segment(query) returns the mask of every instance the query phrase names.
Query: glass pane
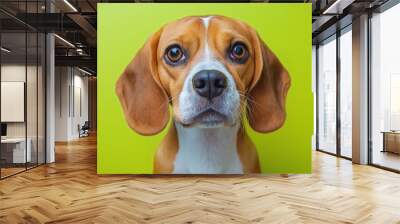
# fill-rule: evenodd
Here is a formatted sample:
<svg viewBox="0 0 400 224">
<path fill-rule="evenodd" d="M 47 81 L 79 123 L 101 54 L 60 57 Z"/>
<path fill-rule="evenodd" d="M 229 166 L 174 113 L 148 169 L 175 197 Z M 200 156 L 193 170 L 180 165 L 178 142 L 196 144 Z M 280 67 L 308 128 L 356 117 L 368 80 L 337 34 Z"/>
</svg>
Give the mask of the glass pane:
<svg viewBox="0 0 400 224">
<path fill-rule="evenodd" d="M 372 163 L 393 169 L 400 170 L 400 107 L 399 103 L 400 89 L 400 64 L 398 59 L 398 55 L 400 51 L 400 33 L 397 28 L 400 20 L 400 5 L 397 5 L 392 8 L 380 14 L 375 15 L 372 19 L 372 74 L 372 96 L 371 105 L 372 111 L 371 115 L 372 125 Z"/>
<path fill-rule="evenodd" d="M 21 22 L 10 17 L 0 11 L 0 18 L 7 19 L 7 23 L 0 23 L 1 56 L 1 102 L 2 140 L 0 146 L 0 172 L 2 178 L 45 162 L 45 71 L 44 67 L 45 63 L 45 35 L 31 29 Z M 45 12 L 45 0 L 38 1 L 34 1 L 1 1 L 0 6 L 6 10 L 15 14 L 20 13 L 41 13 Z M 30 18 L 31 23 L 39 22 Z"/>
<path fill-rule="evenodd" d="M 38 43 L 38 37 L 36 32 L 28 32 L 27 35 L 27 72 L 27 97 L 26 101 L 27 105 L 27 139 L 28 147 L 27 149 L 31 151 L 30 156 L 31 157 L 27 165 L 28 168 L 33 167 L 37 165 L 37 160 L 38 156 L 37 152 L 38 148 L 37 137 L 38 127 L 37 123 L 38 121 L 37 117 L 38 115 L 37 111 L 38 109 L 37 105 L 38 91 L 37 85 L 38 73 L 37 62 L 38 64 L 38 51 L 37 47 Z"/>
<path fill-rule="evenodd" d="M 340 87 L 340 109 L 341 131 L 341 155 L 351 158 L 352 156 L 352 34 L 351 30 L 343 34 L 340 38 L 340 66 L 341 70 Z"/>
<path fill-rule="evenodd" d="M 8 176 L 25 170 L 26 161 L 30 161 L 31 155 L 31 151 L 26 149 L 26 134 L 25 105 L 26 83 L 26 36 L 25 32 L 15 33 L 3 33 L 1 35 L 1 42 L 2 48 L 8 50 L 1 50 L 2 57 L 1 66 L 1 121 L 2 125 L 1 154 L 2 177 Z"/>
<path fill-rule="evenodd" d="M 313 104 L 314 124 L 314 129 L 312 139 L 312 149 L 315 150 L 316 150 L 316 134 L 317 128 L 316 130 L 317 123 L 316 106 L 317 104 L 316 99 L 317 101 L 316 82 L 317 78 L 316 77 L 317 74 L 316 69 L 316 47 L 314 44 L 312 47 L 312 77 L 313 95 Z"/>
<path fill-rule="evenodd" d="M 329 42 L 319 46 L 318 51 L 318 105 L 319 109 L 318 120 L 319 127 L 318 128 L 318 146 L 320 150 L 326 151 L 332 153 L 336 153 L 336 40 L 334 37 L 333 40 Z"/>
<path fill-rule="evenodd" d="M 30 160 L 27 164 L 28 169 L 37 165 L 37 156 L 38 158 L 37 149 L 37 120 L 37 108 L 37 100 L 38 96 L 37 91 L 37 78 L 38 70 L 37 66 L 38 62 L 38 37 L 37 33 L 33 30 L 27 29 L 27 78 L 26 82 L 27 88 L 27 97 L 26 101 L 27 107 L 27 142 L 28 146 L 27 149 L 31 151 L 30 156 L 31 156 Z M 37 13 L 38 9 L 38 5 L 36 1 L 27 2 L 26 13 Z M 36 23 L 35 19 L 30 18 L 32 23 Z"/>
</svg>

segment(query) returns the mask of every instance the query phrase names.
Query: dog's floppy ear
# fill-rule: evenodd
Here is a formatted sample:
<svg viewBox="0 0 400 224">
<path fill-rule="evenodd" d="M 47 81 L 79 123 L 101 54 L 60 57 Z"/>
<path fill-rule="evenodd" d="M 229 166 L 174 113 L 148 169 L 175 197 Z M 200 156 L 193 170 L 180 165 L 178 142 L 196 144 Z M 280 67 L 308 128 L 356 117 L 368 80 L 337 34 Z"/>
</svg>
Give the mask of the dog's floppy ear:
<svg viewBox="0 0 400 224">
<path fill-rule="evenodd" d="M 116 93 L 119 98 L 127 122 L 130 127 L 138 133 L 144 135 L 153 135 L 163 131 L 169 120 L 169 107 L 167 95 L 161 86 L 159 79 L 157 65 L 157 48 L 161 32 L 159 31 L 153 35 L 139 51 L 123 72 L 116 84 Z"/>
<path fill-rule="evenodd" d="M 263 133 L 274 131 L 282 126 L 286 118 L 286 98 L 290 85 L 290 76 L 279 60 L 254 31 L 255 61 L 255 68 L 252 83 L 248 92 L 247 111 L 247 115 L 250 125 L 255 131 Z"/>
</svg>

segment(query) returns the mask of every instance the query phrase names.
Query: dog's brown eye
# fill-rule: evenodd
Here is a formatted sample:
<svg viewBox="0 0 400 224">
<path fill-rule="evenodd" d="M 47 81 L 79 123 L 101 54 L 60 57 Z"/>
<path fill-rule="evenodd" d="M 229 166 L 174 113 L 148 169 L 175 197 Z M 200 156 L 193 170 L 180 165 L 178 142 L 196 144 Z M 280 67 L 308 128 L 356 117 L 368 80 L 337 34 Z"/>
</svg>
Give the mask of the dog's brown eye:
<svg viewBox="0 0 400 224">
<path fill-rule="evenodd" d="M 245 63 L 249 56 L 248 51 L 246 47 L 243 43 L 239 42 L 236 43 L 231 46 L 230 51 L 230 52 L 229 56 L 232 61 L 236 63 L 242 64 Z"/>
<path fill-rule="evenodd" d="M 169 50 L 167 56 L 168 54 L 168 58 L 172 61 L 177 61 L 181 58 L 183 54 L 180 48 L 176 47 L 173 48 Z"/>
<path fill-rule="evenodd" d="M 165 57 L 164 57 L 166 62 L 171 65 L 178 65 L 184 63 L 184 62 L 186 58 L 185 54 L 182 48 L 178 45 L 172 45 L 166 49 Z"/>
</svg>

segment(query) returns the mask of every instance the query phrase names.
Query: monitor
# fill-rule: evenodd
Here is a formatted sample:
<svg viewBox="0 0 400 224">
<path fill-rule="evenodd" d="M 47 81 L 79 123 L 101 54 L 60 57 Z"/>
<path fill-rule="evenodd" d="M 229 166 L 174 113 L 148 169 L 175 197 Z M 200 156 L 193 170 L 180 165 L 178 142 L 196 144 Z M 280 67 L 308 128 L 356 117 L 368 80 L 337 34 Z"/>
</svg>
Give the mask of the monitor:
<svg viewBox="0 0 400 224">
<path fill-rule="evenodd" d="M 5 123 L 1 123 L 1 136 L 7 136 L 7 124 Z"/>
</svg>

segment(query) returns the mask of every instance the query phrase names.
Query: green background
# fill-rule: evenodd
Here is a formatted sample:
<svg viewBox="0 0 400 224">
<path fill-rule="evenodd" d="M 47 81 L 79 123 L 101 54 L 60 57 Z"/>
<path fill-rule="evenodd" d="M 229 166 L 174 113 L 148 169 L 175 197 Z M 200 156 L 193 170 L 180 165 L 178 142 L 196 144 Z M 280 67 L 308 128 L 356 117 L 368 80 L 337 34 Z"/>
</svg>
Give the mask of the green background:
<svg viewBox="0 0 400 224">
<path fill-rule="evenodd" d="M 160 134 L 152 137 L 144 137 L 137 134 L 129 128 L 126 122 L 118 99 L 114 91 L 116 81 L 131 60 L 150 35 L 158 30 L 162 25 L 179 18 L 191 15 L 210 15 L 217 14 L 239 19 L 246 22 L 258 31 L 261 37 L 278 57 L 289 72 L 292 80 L 292 85 L 287 96 L 287 119 L 283 127 L 277 131 L 267 134 L 259 134 L 247 128 L 249 134 L 257 148 L 263 173 L 311 173 L 311 141 L 313 129 L 313 105 L 311 63 L 311 14 L 311 4 L 267 4 L 263 3 L 207 4 L 152 4 L 148 3 L 138 4 L 105 4 L 98 4 L 98 137 L 97 170 L 99 174 L 148 174 L 153 172 L 153 157 L 158 145 L 166 132 L 167 128 Z"/>
</svg>

